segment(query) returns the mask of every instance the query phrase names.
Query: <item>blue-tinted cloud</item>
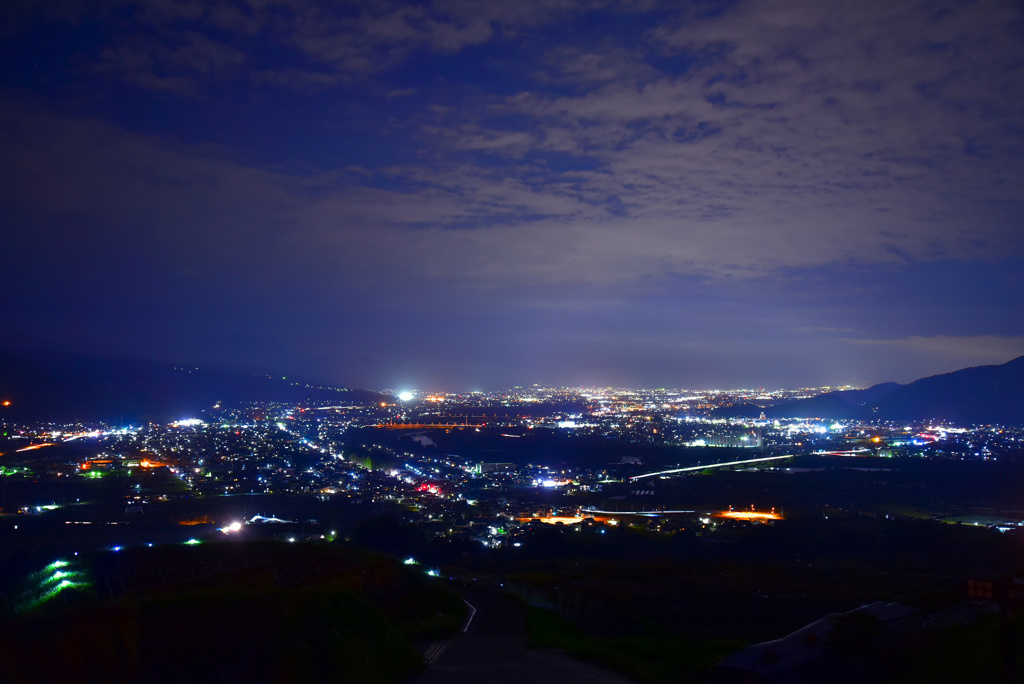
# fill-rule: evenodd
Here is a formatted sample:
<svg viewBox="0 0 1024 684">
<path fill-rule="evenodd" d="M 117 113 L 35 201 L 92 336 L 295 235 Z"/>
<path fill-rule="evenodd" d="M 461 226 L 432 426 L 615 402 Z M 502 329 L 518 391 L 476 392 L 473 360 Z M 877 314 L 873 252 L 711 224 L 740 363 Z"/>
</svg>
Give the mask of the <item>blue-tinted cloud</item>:
<svg viewBox="0 0 1024 684">
<path fill-rule="evenodd" d="M 1023 285 L 1011 275 L 1024 257 L 1024 60 L 1017 3 L 732 2 L 728 3 L 550 2 L 524 3 L 120 2 L 37 6 L 8 16 L 1 134 L 0 199 L 14 227 L 11 244 L 52 287 L 4 295 L 18 325 L 58 340 L 63 320 L 82 320 L 91 300 L 99 325 L 81 336 L 139 354 L 223 358 L 234 353 L 216 340 L 256 338 L 247 361 L 273 365 L 270 348 L 312 374 L 325 359 L 363 359 L 354 382 L 388 384 L 392 359 L 403 357 L 409 373 L 452 385 L 520 380 L 531 374 L 598 382 L 610 378 L 668 385 L 750 377 L 750 382 L 885 380 L 908 368 L 903 352 L 943 366 L 1011 350 L 1024 331 L 1015 310 Z M 950 345 L 874 343 L 863 340 L 958 340 Z M 130 282 L 121 308 L 107 300 L 118 283 Z M 148 305 L 147 335 L 126 336 Z M 196 331 L 229 320 L 233 332 Z M 488 359 L 499 352 L 508 362 L 488 372 Z M 453 348 L 460 363 L 441 360 Z"/>
</svg>

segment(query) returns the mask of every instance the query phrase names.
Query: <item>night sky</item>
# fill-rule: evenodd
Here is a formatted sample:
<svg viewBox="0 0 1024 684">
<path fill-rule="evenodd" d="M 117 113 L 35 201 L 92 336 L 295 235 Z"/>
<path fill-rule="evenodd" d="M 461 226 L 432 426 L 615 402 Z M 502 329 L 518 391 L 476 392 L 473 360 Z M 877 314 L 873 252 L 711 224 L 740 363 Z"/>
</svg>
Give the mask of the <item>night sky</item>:
<svg viewBox="0 0 1024 684">
<path fill-rule="evenodd" d="M 354 386 L 472 390 L 527 383 L 701 388 L 899 382 L 972 365 L 1004 362 L 1024 353 L 1024 13 L 1021 2 L 755 0 L 732 2 L 557 0 L 394 2 L 199 1 L 13 2 L 0 8 L 0 216 L 2 345 L 255 368 Z"/>
</svg>

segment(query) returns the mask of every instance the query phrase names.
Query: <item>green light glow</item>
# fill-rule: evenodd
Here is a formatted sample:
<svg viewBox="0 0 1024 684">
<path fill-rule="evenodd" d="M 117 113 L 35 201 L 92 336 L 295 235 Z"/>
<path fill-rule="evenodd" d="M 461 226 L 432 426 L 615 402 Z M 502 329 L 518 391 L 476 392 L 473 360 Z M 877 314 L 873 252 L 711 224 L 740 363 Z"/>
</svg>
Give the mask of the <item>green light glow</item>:
<svg viewBox="0 0 1024 684">
<path fill-rule="evenodd" d="M 74 576 L 78 573 L 72 572 L 67 572 L 58 570 L 49 577 L 41 582 L 42 585 L 52 584 L 52 583 L 65 578 Z"/>
<path fill-rule="evenodd" d="M 69 568 L 70 562 L 60 559 L 48 565 L 42 570 L 32 574 L 28 579 L 29 585 L 15 602 L 15 610 L 19 612 L 33 609 L 45 603 L 67 589 L 87 589 L 90 585 L 85 573 L 79 570 Z"/>
<path fill-rule="evenodd" d="M 197 545 L 202 543 L 200 540 L 193 538 L 183 542 L 187 545 Z"/>
<path fill-rule="evenodd" d="M 84 588 L 89 585 L 84 582 L 74 582 L 67 580 L 63 580 L 58 584 L 43 593 L 34 601 L 29 604 L 26 608 L 31 608 L 42 604 L 56 596 L 66 589 L 71 588 Z"/>
</svg>

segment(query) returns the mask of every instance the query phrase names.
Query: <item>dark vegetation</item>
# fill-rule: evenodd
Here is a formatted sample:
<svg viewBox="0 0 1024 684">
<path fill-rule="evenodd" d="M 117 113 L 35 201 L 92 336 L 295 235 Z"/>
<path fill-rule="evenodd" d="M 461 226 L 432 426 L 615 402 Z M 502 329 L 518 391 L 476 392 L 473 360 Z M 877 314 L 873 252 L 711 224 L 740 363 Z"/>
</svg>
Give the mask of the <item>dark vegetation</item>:
<svg viewBox="0 0 1024 684">
<path fill-rule="evenodd" d="M 247 682 L 397 682 L 418 671 L 422 663 L 413 641 L 445 637 L 458 629 L 465 608 L 456 594 L 438 582 L 389 558 L 357 551 L 304 544 L 235 542 L 191 547 L 175 546 L 129 549 L 97 556 L 87 562 L 94 581 L 91 588 L 66 592 L 46 605 L 8 619 L 0 631 L 0 648 L 5 682 L 65 682 L 72 672 L 76 682 L 173 682 L 192 681 Z"/>
<path fill-rule="evenodd" d="M 531 638 L 535 645 L 560 649 L 627 674 L 639 681 L 661 683 L 704 682 L 716 661 L 747 644 L 779 638 L 827 614 L 846 611 L 874 601 L 897 601 L 918 610 L 921 617 L 967 601 L 965 578 L 1009 576 L 1024 568 L 1023 539 L 980 528 L 922 521 L 831 517 L 827 520 L 799 517 L 769 525 L 735 525 L 701 538 L 680 531 L 667 538 L 636 527 L 598 534 L 566 528 L 554 533 L 545 530 L 545 551 L 531 555 L 480 558 L 479 574 L 498 573 L 504 586 L 536 606 L 531 615 Z M 884 664 L 879 682 L 996 681 L 999 670 L 998 622 L 986 621 L 919 633 L 891 648 L 878 635 L 854 625 L 835 638 L 851 658 Z M 940 676 L 947 668 L 960 678 Z"/>
<path fill-rule="evenodd" d="M 648 519 L 623 517 L 620 525 L 534 525 L 521 537 L 522 547 L 487 550 L 472 541 L 429 540 L 421 527 L 407 523 L 401 511 L 353 523 L 336 544 L 232 543 L 126 549 L 90 559 L 93 587 L 88 594 L 67 593 L 40 609 L 7 618 L 0 639 L 7 682 L 60 681 L 69 668 L 83 673 L 78 681 L 167 682 L 193 679 L 246 682 L 331 681 L 405 682 L 421 665 L 412 643 L 451 635 L 463 617 L 461 600 L 421 571 L 431 566 L 465 583 L 509 591 L 531 603 L 530 636 L 533 646 L 559 649 L 649 683 L 703 682 L 718 659 L 746 644 L 777 638 L 824 615 L 879 600 L 901 602 L 928 614 L 966 601 L 965 578 L 1006 576 L 1024 569 L 1024 541 L 1019 534 L 931 520 L 871 514 L 837 506 L 798 506 L 772 525 L 722 522 L 713 530 L 687 523 L 655 533 Z M 939 676 L 947 668 L 963 681 L 991 681 L 998 668 L 998 625 L 991 620 L 922 635 L 886 662 L 891 682 L 953 681 Z M 717 473 L 679 481 L 688 492 L 764 493 L 766 483 L 776 495 L 802 487 L 824 489 L 823 495 L 891 487 L 896 498 L 917 491 L 916 478 L 926 478 L 923 470 L 894 477 L 892 472 L 818 472 L 796 476 L 773 473 Z M 985 487 L 954 469 L 966 487 Z M 399 559 L 414 555 L 423 566 L 403 566 Z"/>
<path fill-rule="evenodd" d="M 741 472 L 721 470 L 671 480 L 651 481 L 654 494 L 642 499 L 628 496 L 634 485 L 605 488 L 601 507 L 633 507 L 640 505 L 713 510 L 731 505 L 741 509 L 754 505 L 760 508 L 774 507 L 795 514 L 803 510 L 816 510 L 823 516 L 822 508 L 840 509 L 851 515 L 899 514 L 908 517 L 953 517 L 976 513 L 1011 516 L 1024 509 L 1024 492 L 1019 485 L 1024 476 L 1020 452 L 1007 454 L 998 463 L 915 458 L 897 459 L 860 457 L 854 458 L 807 456 L 787 460 L 782 468 Z M 785 467 L 808 468 L 806 472 L 786 472 Z M 621 503 L 611 497 L 625 495 Z"/>
<path fill-rule="evenodd" d="M 455 454 L 464 461 L 506 462 L 518 465 L 543 465 L 556 469 L 567 466 L 593 468 L 599 471 L 609 466 L 620 466 L 624 458 L 641 460 L 646 466 L 674 465 L 680 463 L 696 463 L 705 457 L 705 462 L 736 459 L 749 456 L 749 450 L 721 448 L 705 449 L 663 444 L 639 444 L 628 439 L 595 435 L 575 435 L 556 430 L 515 428 L 483 429 L 479 433 L 472 430 L 430 430 L 426 432 L 434 444 L 426 447 L 412 439 L 408 433 L 371 428 L 351 429 L 346 437 L 345 451 L 356 459 L 365 458 L 381 467 L 401 465 L 402 458 L 393 454 L 407 452 L 425 454 Z M 506 434 L 518 434 L 519 438 L 508 438 Z"/>
<path fill-rule="evenodd" d="M 539 608 L 531 608 L 529 612 L 529 642 L 531 647 L 558 649 L 576 657 L 629 675 L 642 682 L 670 682 L 679 684 L 705 681 L 707 674 L 719 660 L 743 645 L 741 641 L 704 639 L 696 640 L 681 638 L 668 631 L 652 628 L 632 636 L 610 636 L 583 629 L 558 617 L 555 612 Z"/>
</svg>

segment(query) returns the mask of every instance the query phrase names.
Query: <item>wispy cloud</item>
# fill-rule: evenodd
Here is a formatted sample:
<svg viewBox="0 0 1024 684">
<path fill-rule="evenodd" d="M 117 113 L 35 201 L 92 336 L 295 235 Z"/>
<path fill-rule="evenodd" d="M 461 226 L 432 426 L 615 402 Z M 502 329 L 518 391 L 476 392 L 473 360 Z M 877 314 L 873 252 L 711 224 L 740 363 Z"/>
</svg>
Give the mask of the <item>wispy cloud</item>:
<svg viewBox="0 0 1024 684">
<path fill-rule="evenodd" d="M 939 335 L 935 336 L 911 336 L 893 339 L 868 339 L 848 338 L 843 341 L 853 344 L 896 348 L 907 351 L 915 352 L 941 360 L 947 359 L 954 360 L 959 364 L 964 363 L 980 365 L 999 364 L 1024 355 L 1024 336 L 1006 336 L 990 335 L 958 336 Z"/>
<path fill-rule="evenodd" d="M 699 258 L 678 268 L 738 274 L 827 263 L 894 263 L 908 259 L 990 259 L 1023 252 L 1024 242 L 1013 218 L 1023 208 L 1016 189 L 1024 173 L 1019 139 L 1000 147 L 993 136 L 1022 124 L 1021 112 L 1011 103 L 1023 101 L 1021 70 L 1010 28 L 1020 23 L 1019 10 L 1005 3 L 990 7 L 956 6 L 936 15 L 908 3 L 888 7 L 884 18 L 857 2 L 823 7 L 789 2 L 782 6 L 742 3 L 721 16 L 651 32 L 667 52 L 689 57 L 685 72 L 654 77 L 648 67 L 630 79 L 627 70 L 607 66 L 616 59 L 561 50 L 554 74 L 572 73 L 575 80 L 597 85 L 583 93 L 564 96 L 525 91 L 505 101 L 505 107 L 532 120 L 537 152 L 568 153 L 595 161 L 597 169 L 573 173 L 571 186 L 582 201 L 588 191 L 617 199 L 624 230 L 694 246 Z M 509 157 L 523 156 L 521 145 L 504 148 Z M 493 130 L 485 139 L 497 141 L 513 138 Z M 478 114 L 473 123 L 479 137 L 484 123 Z"/>
<path fill-rule="evenodd" d="M 986 265 L 1024 258 L 1024 61 L 1020 47 L 1021 7 L 1011 0 L 939 3 L 776 0 L 699 3 L 545 0 L 493 3 L 458 0 L 372 2 L 113 0 L 36 7 L 16 14 L 11 36 L 28 41 L 36 21 L 91 27 L 48 81 L 15 69 L 0 110 L 0 200 L 21 218 L 14 245 L 44 255 L 48 244 L 70 264 L 83 254 L 96 281 L 138 262 L 139 292 L 217 291 L 242 293 L 315 292 L 325 309 L 417 312 L 406 295 L 415 291 L 427 309 L 477 318 L 511 338 L 494 310 L 539 326 L 521 334 L 540 346 L 543 338 L 593 346 L 593 359 L 629 357 L 609 350 L 623 336 L 662 360 L 732 342 L 715 353 L 724 365 L 764 343 L 828 369 L 849 356 L 999 362 L 1021 351 L 1020 322 L 955 319 L 939 328 L 924 315 L 908 320 L 897 290 L 871 289 L 902 269 L 974 264 L 972 288 L 1006 299 L 1022 285 L 985 280 Z M 668 319 L 725 332 L 708 343 Z M 779 341 L 797 329 L 800 349 Z M 918 291 L 915 305 L 942 307 Z"/>
<path fill-rule="evenodd" d="M 132 86 L 186 95 L 196 95 L 212 82 L 239 76 L 247 62 L 245 53 L 221 42 L 212 40 L 198 32 L 190 32 L 176 37 L 173 41 L 162 41 L 135 35 L 119 45 L 102 51 L 99 63 L 92 66 L 96 72 L 117 76 Z"/>
</svg>

